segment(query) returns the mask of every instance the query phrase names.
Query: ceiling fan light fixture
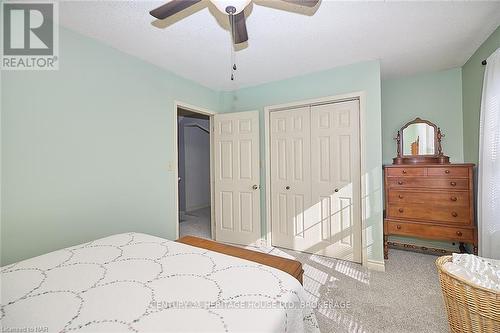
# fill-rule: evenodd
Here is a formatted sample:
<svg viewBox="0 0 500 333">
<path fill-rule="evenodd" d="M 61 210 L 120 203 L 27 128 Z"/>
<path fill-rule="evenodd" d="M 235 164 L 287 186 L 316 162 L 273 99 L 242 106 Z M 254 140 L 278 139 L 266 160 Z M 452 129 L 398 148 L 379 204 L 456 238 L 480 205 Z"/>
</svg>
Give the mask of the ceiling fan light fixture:
<svg viewBox="0 0 500 333">
<path fill-rule="evenodd" d="M 235 12 L 230 14 L 235 15 L 239 13 L 245 9 L 251 1 L 252 0 L 210 0 L 216 7 L 218 10 L 227 15 L 228 13 L 227 8 L 229 7 L 233 7 Z"/>
</svg>

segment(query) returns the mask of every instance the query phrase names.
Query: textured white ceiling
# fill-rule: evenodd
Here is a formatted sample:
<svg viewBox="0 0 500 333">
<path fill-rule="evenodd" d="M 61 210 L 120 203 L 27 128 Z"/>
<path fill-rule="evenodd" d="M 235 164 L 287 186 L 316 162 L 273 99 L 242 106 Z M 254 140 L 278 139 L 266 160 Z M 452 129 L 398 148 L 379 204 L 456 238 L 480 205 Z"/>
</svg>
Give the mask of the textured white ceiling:
<svg viewBox="0 0 500 333">
<path fill-rule="evenodd" d="M 234 82 L 229 81 L 231 60 L 231 38 L 228 28 L 227 17 L 216 10 L 214 6 L 206 0 L 169 19 L 157 22 L 148 12 L 167 1 L 134 1 L 64 2 L 60 4 L 60 21 L 62 25 L 88 36 L 95 38 L 129 54 L 136 56 L 208 87 L 218 90 L 232 90 L 367 60 L 380 59 L 384 78 L 445 69 L 463 65 L 476 49 L 500 23 L 500 2 L 455 2 L 342 2 L 323 0 L 316 8 L 310 9 L 286 4 L 277 0 L 273 1 L 255 0 L 246 10 L 249 41 L 236 52 L 237 77 Z"/>
</svg>

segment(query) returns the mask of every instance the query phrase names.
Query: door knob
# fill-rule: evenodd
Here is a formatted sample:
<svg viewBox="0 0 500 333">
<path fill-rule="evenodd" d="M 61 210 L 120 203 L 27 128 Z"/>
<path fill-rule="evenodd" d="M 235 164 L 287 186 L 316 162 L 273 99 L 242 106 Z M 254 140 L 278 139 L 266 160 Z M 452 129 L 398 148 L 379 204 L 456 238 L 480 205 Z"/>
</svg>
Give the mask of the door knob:
<svg viewBox="0 0 500 333">
<path fill-rule="evenodd" d="M 252 186 L 252 189 L 256 190 L 259 189 L 259 185 L 256 185 L 256 184 Z"/>
<path fill-rule="evenodd" d="M 285 188 L 286 190 L 290 190 L 290 186 L 286 186 Z"/>
<path fill-rule="evenodd" d="M 333 191 L 335 192 L 339 192 L 339 189 L 337 188 Z"/>
</svg>

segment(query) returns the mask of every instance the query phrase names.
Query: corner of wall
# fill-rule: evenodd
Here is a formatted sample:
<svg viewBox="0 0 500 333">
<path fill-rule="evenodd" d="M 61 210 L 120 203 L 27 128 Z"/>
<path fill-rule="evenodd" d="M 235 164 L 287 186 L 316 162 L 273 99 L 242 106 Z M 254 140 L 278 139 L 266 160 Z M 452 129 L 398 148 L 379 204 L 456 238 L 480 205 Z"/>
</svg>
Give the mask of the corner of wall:
<svg viewBox="0 0 500 333">
<path fill-rule="evenodd" d="M 487 59 L 496 49 L 500 47 L 500 25 L 474 53 L 462 67 L 462 92 L 463 114 L 463 133 L 464 161 L 477 164 L 479 156 L 479 135 L 480 113 L 480 108 L 483 79 L 485 67 L 481 64 L 482 60 Z"/>
</svg>

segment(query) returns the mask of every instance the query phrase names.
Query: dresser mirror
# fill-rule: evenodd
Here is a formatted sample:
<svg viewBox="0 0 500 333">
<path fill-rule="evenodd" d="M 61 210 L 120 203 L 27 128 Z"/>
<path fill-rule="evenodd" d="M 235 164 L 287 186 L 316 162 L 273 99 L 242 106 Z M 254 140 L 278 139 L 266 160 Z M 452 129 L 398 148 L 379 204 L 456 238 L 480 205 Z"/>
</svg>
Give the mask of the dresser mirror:
<svg viewBox="0 0 500 333">
<path fill-rule="evenodd" d="M 397 143 L 397 157 L 393 159 L 394 164 L 407 164 L 430 163 L 444 164 L 449 163 L 449 157 L 445 156 L 442 151 L 441 142 L 443 135 L 437 125 L 427 120 L 418 118 L 407 123 L 398 131 L 396 139 Z"/>
<path fill-rule="evenodd" d="M 402 137 L 404 138 L 403 155 L 407 156 L 426 155 L 435 155 L 435 128 L 427 123 L 414 123 L 403 129 Z"/>
</svg>

